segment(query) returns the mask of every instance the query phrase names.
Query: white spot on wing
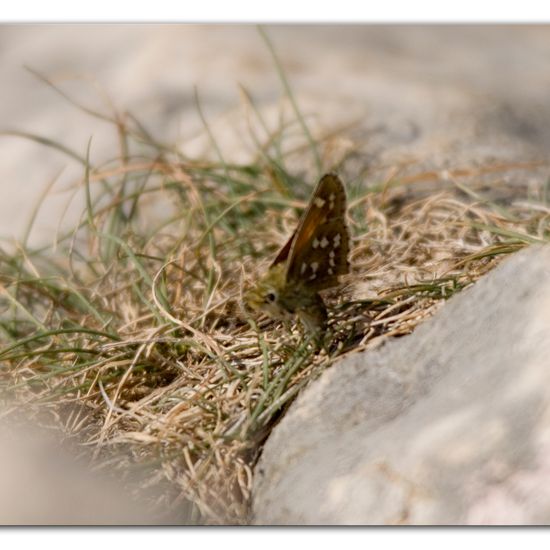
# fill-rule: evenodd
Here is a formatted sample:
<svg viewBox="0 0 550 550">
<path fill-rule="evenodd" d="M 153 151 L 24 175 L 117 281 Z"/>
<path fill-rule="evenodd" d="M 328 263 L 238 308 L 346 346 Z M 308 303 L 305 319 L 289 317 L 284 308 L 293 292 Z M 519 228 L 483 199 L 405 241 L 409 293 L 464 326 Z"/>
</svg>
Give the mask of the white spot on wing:
<svg viewBox="0 0 550 550">
<path fill-rule="evenodd" d="M 302 275 L 303 275 L 307 267 L 306 263 L 304 262 L 303 261 L 301 266 L 300 273 Z"/>
<path fill-rule="evenodd" d="M 319 245 L 320 244 L 318 239 L 316 238 L 315 237 L 312 243 L 313 248 L 317 248 Z"/>
<path fill-rule="evenodd" d="M 319 197 L 317 197 L 314 199 L 314 203 L 317 207 L 321 208 L 324 206 L 325 202 L 325 200 Z"/>
<path fill-rule="evenodd" d="M 338 234 L 336 234 L 333 240 L 333 244 L 334 248 L 338 248 L 340 246 L 341 240 L 341 236 L 338 232 Z"/>
<path fill-rule="evenodd" d="M 326 248 L 327 245 L 328 247 L 329 242 L 327 238 L 324 235 L 323 238 L 319 244 L 320 244 L 321 248 Z"/>
<path fill-rule="evenodd" d="M 312 262 L 310 266 L 314 274 L 317 272 L 319 266 L 318 262 Z"/>
</svg>

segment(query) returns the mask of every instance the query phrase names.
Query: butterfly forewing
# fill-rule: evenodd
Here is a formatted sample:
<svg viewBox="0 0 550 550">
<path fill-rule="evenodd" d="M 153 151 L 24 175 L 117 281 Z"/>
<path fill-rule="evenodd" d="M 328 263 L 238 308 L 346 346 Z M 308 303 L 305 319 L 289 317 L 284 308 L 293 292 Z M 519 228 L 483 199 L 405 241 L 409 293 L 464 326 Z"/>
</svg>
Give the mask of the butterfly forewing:
<svg viewBox="0 0 550 550">
<path fill-rule="evenodd" d="M 301 283 L 315 289 L 327 288 L 336 284 L 339 276 L 349 272 L 348 254 L 349 250 L 349 234 L 346 221 L 346 198 L 343 184 L 335 174 L 327 174 L 321 178 L 295 233 L 279 253 L 274 264 L 287 260 L 286 283 Z"/>
<path fill-rule="evenodd" d="M 337 176 L 333 174 L 328 174 L 323 176 L 316 187 L 308 205 L 300 220 L 297 228 L 277 255 L 271 265 L 271 267 L 288 260 L 291 250 L 296 250 L 296 237 L 299 236 L 298 243 L 298 248 L 306 242 L 312 235 L 315 229 L 327 219 L 327 211 L 322 207 L 326 204 L 330 205 L 330 202 L 325 203 L 324 196 L 330 197 L 332 192 L 334 199 L 333 208 L 338 209 L 337 216 L 344 216 L 341 206 L 341 198 L 343 195 L 343 211 L 345 211 L 345 195 L 342 184 Z M 340 196 L 340 200 L 336 199 Z"/>
</svg>

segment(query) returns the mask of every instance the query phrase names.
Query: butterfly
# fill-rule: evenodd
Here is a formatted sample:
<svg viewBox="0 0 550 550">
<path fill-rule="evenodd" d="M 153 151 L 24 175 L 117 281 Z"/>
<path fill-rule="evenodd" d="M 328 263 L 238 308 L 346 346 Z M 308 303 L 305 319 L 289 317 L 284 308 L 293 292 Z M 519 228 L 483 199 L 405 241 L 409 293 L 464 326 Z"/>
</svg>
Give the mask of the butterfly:
<svg viewBox="0 0 550 550">
<path fill-rule="evenodd" d="M 251 310 L 261 310 L 274 317 L 283 318 L 297 315 L 308 331 L 317 332 L 324 330 L 327 318 L 326 307 L 319 291 L 339 285 L 339 276 L 349 273 L 348 255 L 350 247 L 349 231 L 346 220 L 346 193 L 340 178 L 334 173 L 328 173 L 320 179 L 294 233 L 279 252 L 266 273 L 245 296 L 245 301 Z"/>
</svg>

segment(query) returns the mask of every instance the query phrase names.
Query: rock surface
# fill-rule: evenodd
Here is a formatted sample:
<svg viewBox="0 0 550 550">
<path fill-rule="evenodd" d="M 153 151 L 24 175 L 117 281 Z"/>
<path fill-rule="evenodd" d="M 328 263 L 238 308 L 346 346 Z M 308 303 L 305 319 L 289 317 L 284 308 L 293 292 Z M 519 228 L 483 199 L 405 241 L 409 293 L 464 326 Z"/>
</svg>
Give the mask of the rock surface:
<svg viewBox="0 0 550 550">
<path fill-rule="evenodd" d="M 264 524 L 550 524 L 550 247 L 532 247 L 512 256 L 476 284 L 455 297 L 411 335 L 389 342 L 378 349 L 347 356 L 330 368 L 300 396 L 269 438 L 257 467 L 254 491 L 255 523 Z"/>
</svg>

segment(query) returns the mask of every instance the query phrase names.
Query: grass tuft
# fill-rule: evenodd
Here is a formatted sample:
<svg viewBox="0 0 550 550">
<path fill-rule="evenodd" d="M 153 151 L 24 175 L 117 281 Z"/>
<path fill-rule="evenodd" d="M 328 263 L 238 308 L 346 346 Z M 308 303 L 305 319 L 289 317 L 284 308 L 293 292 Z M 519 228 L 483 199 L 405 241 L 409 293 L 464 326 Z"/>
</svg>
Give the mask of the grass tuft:
<svg viewBox="0 0 550 550">
<path fill-rule="evenodd" d="M 413 176 L 369 182 L 359 179 L 350 186 L 349 215 L 353 242 L 351 258 L 353 268 L 340 289 L 328 291 L 330 343 L 321 351 L 294 325 L 287 327 L 265 318 L 250 319 L 240 306 L 243 289 L 258 277 L 293 228 L 317 177 L 312 173 L 308 183 L 286 171 L 283 145 L 290 121 L 271 131 L 247 91 L 242 91 L 267 137 L 252 136 L 258 152 L 249 164 L 232 163 L 221 150 L 196 103 L 218 160 L 186 159 L 157 142 L 131 114 L 93 114 L 111 122 L 121 145 L 118 158 L 102 166 L 91 164 L 91 146 L 81 155 L 47 139 L 16 133 L 63 152 L 83 166 L 82 180 L 76 184 L 85 201 L 80 223 L 70 232 L 58 236 L 54 247 L 29 248 L 27 231 L 22 242 L 10 252 L 0 249 L 1 395 L 5 417 L 22 412 L 41 423 L 54 419 L 67 435 L 93 450 L 94 466 L 127 475 L 139 469 L 141 481 L 133 488 L 140 498 L 147 494 L 153 508 L 186 510 L 182 522 L 247 523 L 254 467 L 265 439 L 298 393 L 341 355 L 376 346 L 385 339 L 409 334 L 445 301 L 469 286 L 506 256 L 531 243 L 548 242 L 550 235 L 547 183 L 533 194 L 532 185 L 507 186 L 497 179 L 509 169 L 505 166 L 457 170 L 452 178 L 419 168 Z M 322 136 L 311 136 L 293 99 L 294 124 L 303 127 L 305 152 L 323 142 Z M 499 199 L 492 200 L 484 176 L 491 171 Z M 346 160 L 339 167 L 346 181 Z"/>
</svg>

